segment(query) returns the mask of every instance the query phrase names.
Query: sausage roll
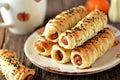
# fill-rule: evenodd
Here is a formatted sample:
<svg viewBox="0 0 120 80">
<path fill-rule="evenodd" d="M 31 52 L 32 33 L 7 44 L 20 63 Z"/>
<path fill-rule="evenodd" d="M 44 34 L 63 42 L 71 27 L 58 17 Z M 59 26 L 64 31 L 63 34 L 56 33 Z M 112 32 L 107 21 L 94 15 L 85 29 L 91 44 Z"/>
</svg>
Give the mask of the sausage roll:
<svg viewBox="0 0 120 80">
<path fill-rule="evenodd" d="M 70 60 L 71 50 L 68 50 L 61 47 L 57 44 L 56 44 L 54 45 L 53 46 L 51 52 L 51 58 L 56 62 L 61 63 L 65 63 L 70 62 Z"/>
<path fill-rule="evenodd" d="M 109 28 L 106 28 L 101 31 L 94 37 L 86 42 L 82 45 L 78 47 L 76 47 L 76 48 L 72 50 L 71 55 L 71 60 L 72 64 L 81 69 L 87 68 L 91 66 L 96 60 L 105 54 L 105 52 L 113 46 L 115 40 L 115 36 L 113 31 Z"/>
<path fill-rule="evenodd" d="M 1 49 L 0 52 L 0 69 L 5 76 L 7 80 L 34 80 L 33 77 L 34 73 L 35 75 L 35 70 L 34 69 L 30 69 L 21 64 L 16 57 L 15 53 L 13 51 L 5 49 Z"/>
<path fill-rule="evenodd" d="M 61 46 L 67 49 L 72 49 L 83 44 L 83 43 L 94 36 L 101 30 L 106 26 L 107 22 L 107 15 L 101 11 L 100 10 L 96 10 L 90 13 L 75 25 L 72 29 L 68 30 L 67 30 L 60 35 L 59 37 L 59 41 L 58 41 L 60 46 Z"/>
<path fill-rule="evenodd" d="M 53 19 L 49 20 L 45 27 L 45 32 L 44 30 L 43 37 L 44 35 L 46 39 L 53 42 L 57 42 L 58 40 L 58 36 L 64 31 L 71 28 L 72 27 L 80 20 L 85 16 L 89 13 L 88 12 L 87 9 L 83 6 L 77 6 L 79 7 L 75 7 L 69 10 L 64 11 L 59 14 Z"/>
<path fill-rule="evenodd" d="M 49 41 L 44 38 L 46 37 L 41 36 L 34 44 L 34 49 L 40 54 L 44 56 L 50 56 L 50 51 L 51 53 L 52 46 L 54 43 Z"/>
</svg>

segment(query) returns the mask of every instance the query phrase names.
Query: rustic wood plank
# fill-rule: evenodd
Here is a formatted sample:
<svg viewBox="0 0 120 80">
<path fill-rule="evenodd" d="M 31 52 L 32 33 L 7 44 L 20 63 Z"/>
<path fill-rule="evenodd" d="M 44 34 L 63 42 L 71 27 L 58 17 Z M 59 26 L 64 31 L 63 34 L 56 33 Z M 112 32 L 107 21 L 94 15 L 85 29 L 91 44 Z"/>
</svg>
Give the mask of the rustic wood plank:
<svg viewBox="0 0 120 80">
<path fill-rule="evenodd" d="M 4 38 L 5 32 L 5 28 L 0 28 L 0 50 L 2 47 Z M 0 22 L 3 22 L 3 20 L 0 14 Z"/>
<path fill-rule="evenodd" d="M 0 22 L 4 22 L 3 21 L 1 14 L 0 15 Z"/>
<path fill-rule="evenodd" d="M 61 75 L 48 72 L 44 71 L 42 71 L 42 76 L 41 80 L 71 80 L 71 76 L 67 76 L 66 78 L 66 75 Z M 43 75 L 43 73 L 44 73 L 44 74 Z"/>
<path fill-rule="evenodd" d="M 73 80 L 120 80 L 119 73 L 120 75 L 120 64 L 115 67 L 109 70 L 102 72 L 94 74 L 81 76 L 75 76 Z"/>
<path fill-rule="evenodd" d="M 62 11 L 62 7 L 61 2 L 62 4 L 61 0 L 46 0 L 48 1 L 47 6 L 46 17 L 44 22 L 44 26 L 48 21 L 48 20 L 54 18 L 55 16 L 56 15 Z"/>
<path fill-rule="evenodd" d="M 84 5 L 86 1 L 87 0 L 62 0 L 63 8 L 63 10 L 66 10 L 72 8 L 72 7 L 80 5 Z"/>
<path fill-rule="evenodd" d="M 3 44 L 5 33 L 5 28 L 0 28 L 0 47 L 1 49 Z"/>
</svg>

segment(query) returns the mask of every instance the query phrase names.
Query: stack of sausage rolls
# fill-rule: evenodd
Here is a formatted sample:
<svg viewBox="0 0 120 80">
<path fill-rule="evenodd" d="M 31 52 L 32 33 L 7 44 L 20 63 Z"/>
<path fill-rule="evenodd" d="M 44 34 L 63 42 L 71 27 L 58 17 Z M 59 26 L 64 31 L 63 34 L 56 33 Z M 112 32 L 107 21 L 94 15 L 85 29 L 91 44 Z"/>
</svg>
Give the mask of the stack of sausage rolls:
<svg viewBox="0 0 120 80">
<path fill-rule="evenodd" d="M 107 15 L 102 11 L 98 10 L 94 10 L 94 11 L 89 13 L 85 7 L 83 6 L 78 6 L 66 11 L 64 11 L 56 16 L 55 18 L 50 20 L 46 25 L 44 32 L 40 38 L 35 42 L 34 47 L 37 52 L 44 56 L 51 56 L 52 59 L 56 62 L 61 64 L 70 62 L 75 66 L 81 69 L 87 68 L 91 66 L 96 60 L 104 55 L 106 51 L 112 47 L 114 43 L 115 39 L 115 37 L 114 33 L 110 28 L 106 28 L 107 20 Z"/>
<path fill-rule="evenodd" d="M 77 6 L 79 7 L 75 7 L 69 10 L 64 11 L 59 14 L 54 18 L 48 21 L 48 23 L 47 23 L 43 34 L 41 35 L 45 37 L 41 37 L 36 41 L 34 46 L 36 51 L 45 56 L 50 56 L 50 52 L 53 44 L 58 42 L 58 38 L 61 33 L 68 29 L 70 29 L 76 25 L 78 21 L 79 21 L 88 14 L 88 13 L 87 9 L 83 6 Z M 46 43 L 45 45 L 43 44 Z M 48 48 L 49 45 L 49 50 Z"/>
</svg>

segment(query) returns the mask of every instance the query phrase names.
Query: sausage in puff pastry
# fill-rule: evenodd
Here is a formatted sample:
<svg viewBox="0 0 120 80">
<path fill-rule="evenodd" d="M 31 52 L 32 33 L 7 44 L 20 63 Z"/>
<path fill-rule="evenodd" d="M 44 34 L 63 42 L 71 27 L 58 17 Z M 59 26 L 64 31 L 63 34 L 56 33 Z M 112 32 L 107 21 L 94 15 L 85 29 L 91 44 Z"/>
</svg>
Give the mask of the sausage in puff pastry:
<svg viewBox="0 0 120 80">
<path fill-rule="evenodd" d="M 58 41 L 60 46 L 61 46 L 67 49 L 72 49 L 83 44 L 83 43 L 94 36 L 101 30 L 106 26 L 107 22 L 107 15 L 101 11 L 100 10 L 96 10 L 90 13 L 80 21 L 79 21 L 76 26 L 69 30 L 67 30 L 60 35 L 59 37 L 59 41 Z"/>
<path fill-rule="evenodd" d="M 34 80 L 33 77 L 34 73 L 35 75 L 35 70 L 34 69 L 30 69 L 21 64 L 16 57 L 15 53 L 13 51 L 5 49 L 1 49 L 3 50 L 0 50 L 0 69 L 5 76 L 7 80 Z"/>
<path fill-rule="evenodd" d="M 52 46 L 54 43 L 49 41 L 44 38 L 46 37 L 41 36 L 40 37 L 34 44 L 34 49 L 40 54 L 44 56 L 50 56 L 50 51 L 51 53 Z"/>
<path fill-rule="evenodd" d="M 105 52 L 113 46 L 115 40 L 115 36 L 113 31 L 109 28 L 106 28 L 101 31 L 94 37 L 86 42 L 82 45 L 78 47 L 76 47 L 76 48 L 72 50 L 71 55 L 71 60 L 72 64 L 76 66 L 77 68 L 81 69 L 88 68 L 99 58 L 105 54 Z"/>
<path fill-rule="evenodd" d="M 53 46 L 51 52 L 51 58 L 56 62 L 61 63 L 65 63 L 70 62 L 70 60 L 71 50 L 68 50 L 61 47 L 57 44 L 56 44 L 54 45 Z"/>
<path fill-rule="evenodd" d="M 71 28 L 76 25 L 76 23 L 88 14 L 88 13 L 87 9 L 83 6 L 77 6 L 79 7 L 75 7 L 69 10 L 64 11 L 62 12 L 53 19 L 49 20 L 47 24 L 46 25 L 45 30 L 43 34 L 43 37 L 44 35 L 46 39 L 53 42 L 57 42 L 58 40 L 58 36 L 64 31 Z"/>
</svg>

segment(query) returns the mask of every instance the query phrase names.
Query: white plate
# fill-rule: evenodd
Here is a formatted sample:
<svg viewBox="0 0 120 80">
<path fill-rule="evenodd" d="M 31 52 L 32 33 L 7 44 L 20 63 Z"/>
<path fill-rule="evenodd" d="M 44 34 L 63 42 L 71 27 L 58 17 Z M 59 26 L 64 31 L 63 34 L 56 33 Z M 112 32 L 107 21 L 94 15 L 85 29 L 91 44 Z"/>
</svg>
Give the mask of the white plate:
<svg viewBox="0 0 120 80">
<path fill-rule="evenodd" d="M 104 71 L 113 67 L 120 63 L 120 43 L 119 44 L 115 46 L 108 50 L 104 56 L 99 59 L 93 64 L 91 68 L 82 70 L 80 70 L 75 67 L 70 63 L 66 64 L 59 64 L 53 61 L 51 58 L 42 56 L 37 53 L 36 52 L 34 49 L 33 44 L 34 46 L 34 43 L 40 35 L 36 32 L 34 32 L 26 41 L 24 48 L 25 54 L 30 61 L 37 66 L 42 69 L 47 71 L 59 74 L 68 75 L 83 75 L 97 73 L 103 71 Z M 120 41 L 120 31 L 114 27 L 109 25 L 106 26 L 112 28 L 115 33 L 117 40 L 119 40 L 119 43 Z"/>
</svg>

